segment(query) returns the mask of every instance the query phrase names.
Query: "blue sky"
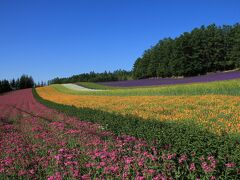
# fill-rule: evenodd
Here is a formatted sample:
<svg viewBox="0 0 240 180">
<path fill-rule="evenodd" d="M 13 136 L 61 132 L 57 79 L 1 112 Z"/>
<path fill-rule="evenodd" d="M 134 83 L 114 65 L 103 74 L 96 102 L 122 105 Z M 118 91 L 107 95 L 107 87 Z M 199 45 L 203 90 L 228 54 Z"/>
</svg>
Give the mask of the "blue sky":
<svg viewBox="0 0 240 180">
<path fill-rule="evenodd" d="M 189 31 L 196 27 L 213 23 L 220 25 L 226 24 L 230 25 L 240 22 L 240 0 L 131 0 L 0 0 L 0 79 L 17 77 L 24 73 L 34 76 L 35 81 L 48 80 L 55 77 L 62 77 L 91 71 L 100 72 L 119 69 L 131 70 L 134 61 L 148 48 L 155 44 L 161 39 L 165 37 L 175 37 L 186 31 Z"/>
</svg>

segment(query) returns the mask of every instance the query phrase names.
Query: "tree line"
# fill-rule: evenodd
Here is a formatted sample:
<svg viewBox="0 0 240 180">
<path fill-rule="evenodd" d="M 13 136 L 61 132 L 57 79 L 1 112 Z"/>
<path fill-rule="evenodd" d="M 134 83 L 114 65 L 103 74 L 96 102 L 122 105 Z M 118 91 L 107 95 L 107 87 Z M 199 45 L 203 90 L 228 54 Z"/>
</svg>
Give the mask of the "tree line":
<svg viewBox="0 0 240 180">
<path fill-rule="evenodd" d="M 9 81 L 5 79 L 6 80 L 0 80 L 0 93 L 4 93 L 7 92 L 14 90 L 29 88 L 35 87 L 34 86 L 34 81 L 32 77 L 27 75 L 22 75 L 21 77 L 15 80 L 16 79 L 13 79 Z"/>
<path fill-rule="evenodd" d="M 186 32 L 176 38 L 166 38 L 159 41 L 156 45 L 145 51 L 143 55 L 135 61 L 133 68 L 133 78 L 137 79 L 155 77 L 163 77 L 186 76 L 193 76 L 205 74 L 208 72 L 231 70 L 240 67 L 240 24 L 236 24 L 232 26 L 227 25 L 221 26 L 216 26 L 214 23 L 206 27 L 202 26 L 194 29 L 190 32 Z"/>
<path fill-rule="evenodd" d="M 66 78 L 55 78 L 49 81 L 48 80 L 48 84 L 58 84 L 67 83 L 84 82 L 98 82 L 113 81 L 128 80 L 132 78 L 132 74 L 131 71 L 119 70 L 117 70 L 113 72 L 108 72 L 106 71 L 102 73 L 95 73 L 94 71 L 89 73 L 85 73 L 77 75 L 74 75 L 70 77 Z"/>
</svg>

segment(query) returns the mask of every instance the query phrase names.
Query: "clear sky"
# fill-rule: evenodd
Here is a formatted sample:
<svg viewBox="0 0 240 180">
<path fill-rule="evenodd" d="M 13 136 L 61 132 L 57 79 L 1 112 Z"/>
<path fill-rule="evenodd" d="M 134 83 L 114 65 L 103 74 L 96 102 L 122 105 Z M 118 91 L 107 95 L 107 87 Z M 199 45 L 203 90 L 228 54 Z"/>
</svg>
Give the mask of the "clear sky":
<svg viewBox="0 0 240 180">
<path fill-rule="evenodd" d="M 55 77 L 62 77 L 91 71 L 100 72 L 119 69 L 131 70 L 134 61 L 148 48 L 155 44 L 161 39 L 165 37 L 175 37 L 186 31 L 189 31 L 196 27 L 213 23 L 220 25 L 226 24 L 230 25 L 240 22 L 240 0 L 0 0 L 0 79 L 17 77 L 24 73 L 32 75 L 35 81 L 48 80 Z"/>
</svg>

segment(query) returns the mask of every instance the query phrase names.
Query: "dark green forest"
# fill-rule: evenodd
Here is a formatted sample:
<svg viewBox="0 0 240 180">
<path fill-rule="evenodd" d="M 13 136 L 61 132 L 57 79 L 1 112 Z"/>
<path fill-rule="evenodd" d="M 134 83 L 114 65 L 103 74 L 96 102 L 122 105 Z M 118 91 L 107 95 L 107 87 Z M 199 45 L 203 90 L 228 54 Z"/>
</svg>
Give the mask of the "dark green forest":
<svg viewBox="0 0 240 180">
<path fill-rule="evenodd" d="M 156 45 L 145 51 L 142 57 L 138 58 L 134 64 L 133 69 L 133 75 L 134 79 L 137 79 L 153 77 L 165 77 L 188 76 L 193 76 L 206 74 L 208 72 L 222 71 L 235 69 L 240 67 L 240 25 L 236 24 L 232 26 L 227 25 L 219 26 L 213 24 L 206 27 L 202 26 L 194 29 L 190 32 L 186 32 L 176 38 L 166 38 L 159 41 Z"/>
<path fill-rule="evenodd" d="M 56 78 L 49 81 L 48 84 L 84 82 L 95 82 L 114 81 L 134 79 L 140 79 L 154 77 L 175 77 L 182 76 L 186 77 L 190 76 L 203 75 L 209 72 L 212 72 L 230 70 L 240 68 L 240 24 L 217 26 L 214 24 L 207 26 L 203 26 L 194 29 L 190 32 L 185 32 L 178 37 L 174 38 L 166 38 L 161 40 L 155 45 L 144 52 L 142 56 L 135 61 L 132 71 L 119 70 L 112 72 L 97 73 L 93 72 L 76 75 L 66 78 Z"/>
<path fill-rule="evenodd" d="M 93 72 L 76 75 L 66 78 L 56 78 L 49 81 L 48 80 L 48 84 L 56 84 L 67 83 L 84 82 L 98 82 L 113 81 L 128 80 L 132 78 L 132 72 L 130 71 L 121 70 L 117 70 L 113 72 L 109 72 L 97 73 Z"/>
<path fill-rule="evenodd" d="M 34 86 L 34 81 L 32 77 L 27 75 L 22 75 L 21 77 L 15 80 L 16 79 L 9 80 L 11 81 L 5 80 L 0 80 L 0 94 L 3 93 L 8 92 L 14 90 L 29 88 L 35 87 Z"/>
</svg>

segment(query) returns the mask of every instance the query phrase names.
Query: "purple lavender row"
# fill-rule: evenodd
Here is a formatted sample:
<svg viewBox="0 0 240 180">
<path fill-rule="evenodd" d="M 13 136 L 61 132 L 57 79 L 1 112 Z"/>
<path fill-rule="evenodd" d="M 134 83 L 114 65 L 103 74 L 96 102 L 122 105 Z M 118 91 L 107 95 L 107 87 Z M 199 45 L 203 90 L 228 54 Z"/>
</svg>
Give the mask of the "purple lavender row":
<svg viewBox="0 0 240 180">
<path fill-rule="evenodd" d="M 225 80 L 237 79 L 240 78 L 240 71 L 234 71 L 230 72 L 224 72 L 210 73 L 206 75 L 202 75 L 198 76 L 181 78 L 157 78 L 145 79 L 135 80 L 121 81 L 103 82 L 99 82 L 99 84 L 110 86 L 121 87 L 125 87 L 142 86 L 146 86 L 165 85 L 184 84 L 188 83 L 205 82 L 209 82 Z"/>
</svg>

